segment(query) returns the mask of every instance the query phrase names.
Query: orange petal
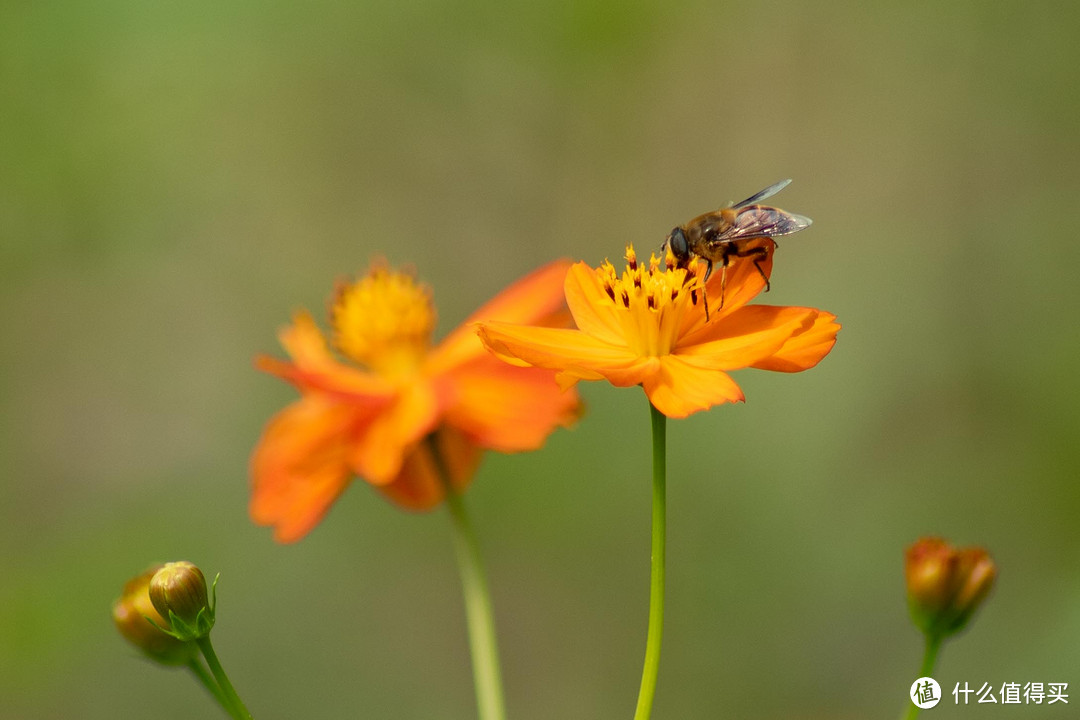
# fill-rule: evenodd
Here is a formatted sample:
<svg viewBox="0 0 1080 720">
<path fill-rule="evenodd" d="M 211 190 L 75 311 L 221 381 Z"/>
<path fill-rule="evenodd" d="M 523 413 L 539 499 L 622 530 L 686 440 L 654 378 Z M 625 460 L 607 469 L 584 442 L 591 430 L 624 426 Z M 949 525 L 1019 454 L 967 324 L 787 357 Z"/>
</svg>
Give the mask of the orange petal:
<svg viewBox="0 0 1080 720">
<path fill-rule="evenodd" d="M 354 472 L 372 484 L 381 485 L 391 482 L 400 471 L 407 451 L 435 427 L 440 409 L 440 404 L 433 388 L 427 383 L 416 381 L 403 385 L 397 400 L 373 417 L 363 432 L 356 437 L 349 462 Z"/>
<path fill-rule="evenodd" d="M 334 501 L 349 484 L 351 474 L 347 462 L 350 436 L 363 419 L 352 406 L 316 396 L 306 396 L 272 417 L 253 453 L 250 464 L 252 491 L 249 513 L 256 524 L 274 526 L 276 541 L 285 543 L 299 540 L 318 524 Z"/>
<path fill-rule="evenodd" d="M 566 326 L 569 322 L 563 291 L 563 280 L 570 262 L 560 258 L 541 267 L 510 285 L 472 314 L 434 349 L 429 357 L 428 366 L 432 374 L 443 372 L 454 366 L 484 355 L 482 345 L 476 341 L 475 324 L 484 321 L 497 321 L 522 324 L 549 326 Z"/>
<path fill-rule="evenodd" d="M 739 402 L 745 400 L 741 390 L 727 374 L 719 370 L 697 367 L 676 356 L 669 355 L 660 358 L 657 370 L 644 381 L 643 387 L 652 404 L 667 417 L 680 418 L 725 402 Z"/>
<path fill-rule="evenodd" d="M 596 379 L 605 378 L 617 386 L 638 385 L 654 366 L 656 358 L 638 356 L 625 347 L 615 346 L 575 329 L 527 327 L 503 323 L 482 323 L 478 332 L 484 344 L 498 357 L 535 366 L 559 371 L 561 375 L 579 379 Z"/>
<path fill-rule="evenodd" d="M 566 274 L 565 283 L 565 291 L 566 301 L 578 329 L 599 339 L 614 345 L 625 344 L 622 329 L 622 324 L 617 314 L 617 309 L 604 289 L 595 269 L 580 261 L 572 266 Z"/>
<path fill-rule="evenodd" d="M 697 366 L 731 370 L 750 366 L 774 355 L 795 335 L 804 332 L 811 327 L 815 311 L 805 308 L 750 305 L 742 308 L 723 318 L 717 318 L 704 330 L 695 334 L 696 344 L 684 345 L 681 340 L 675 352 Z"/>
<path fill-rule="evenodd" d="M 283 378 L 304 390 L 317 390 L 350 400 L 366 402 L 385 402 L 393 395 L 393 389 L 382 378 L 338 362 L 330 352 L 323 336 L 311 316 L 305 312 L 297 312 L 293 324 L 282 329 L 279 334 L 280 341 L 294 362 L 289 363 L 264 356 L 256 358 L 256 366 L 260 369 Z"/>
<path fill-rule="evenodd" d="M 474 444 L 463 434 L 451 427 L 443 426 L 436 433 L 435 437 L 441 456 L 441 460 L 450 477 L 450 482 L 456 492 L 461 493 L 467 489 L 475 474 L 483 454 L 481 449 Z"/>
<path fill-rule="evenodd" d="M 444 467 L 449 474 L 451 482 L 456 492 L 464 492 L 471 481 L 482 454 L 480 450 L 451 428 L 439 428 L 435 436 L 441 457 L 438 465 L 432 456 L 430 446 L 426 443 L 419 444 L 406 457 L 400 472 L 391 483 L 376 487 L 380 492 L 393 502 L 406 509 L 422 511 L 436 507 L 445 498 L 445 485 L 440 473 Z"/>
<path fill-rule="evenodd" d="M 828 312 L 813 310 L 813 323 L 808 329 L 790 338 L 772 356 L 752 364 L 754 368 L 785 372 L 798 372 L 813 367 L 830 352 L 836 341 L 836 336 L 841 327 L 836 321 L 836 316 Z"/>
<path fill-rule="evenodd" d="M 539 448 L 556 426 L 567 426 L 579 416 L 579 401 L 576 392 L 561 390 L 551 371 L 539 368 L 511 366 L 488 355 L 448 373 L 445 379 L 449 389 L 448 409 L 444 416 L 446 423 L 461 430 L 478 446 L 503 452 L 515 452 Z"/>
</svg>

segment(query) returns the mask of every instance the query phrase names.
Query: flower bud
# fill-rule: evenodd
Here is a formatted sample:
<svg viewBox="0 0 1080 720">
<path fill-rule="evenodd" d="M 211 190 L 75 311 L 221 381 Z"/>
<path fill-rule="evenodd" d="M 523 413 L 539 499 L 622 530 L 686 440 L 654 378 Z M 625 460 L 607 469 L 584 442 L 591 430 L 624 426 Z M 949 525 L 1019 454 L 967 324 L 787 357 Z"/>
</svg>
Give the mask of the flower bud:
<svg viewBox="0 0 1080 720">
<path fill-rule="evenodd" d="M 986 550 L 977 547 L 956 549 L 940 538 L 922 538 L 907 549 L 905 567 L 908 601 L 913 621 L 926 634 L 940 638 L 961 631 L 993 587 L 997 572 L 996 567 Z"/>
<path fill-rule="evenodd" d="M 214 623 L 214 609 L 208 598 L 206 581 L 200 569 L 189 561 L 167 563 L 154 574 L 149 583 L 149 597 L 154 607 L 161 616 L 168 619 L 166 626 L 180 640 L 196 640 L 208 634 Z"/>
<path fill-rule="evenodd" d="M 199 651 L 193 643 L 181 641 L 160 629 L 168 625 L 167 621 L 159 615 L 151 602 L 148 591 L 151 578 L 162 566 L 157 565 L 125 583 L 121 597 L 114 602 L 112 610 L 113 620 L 119 632 L 130 642 L 151 658 L 165 665 L 184 665 Z"/>
</svg>

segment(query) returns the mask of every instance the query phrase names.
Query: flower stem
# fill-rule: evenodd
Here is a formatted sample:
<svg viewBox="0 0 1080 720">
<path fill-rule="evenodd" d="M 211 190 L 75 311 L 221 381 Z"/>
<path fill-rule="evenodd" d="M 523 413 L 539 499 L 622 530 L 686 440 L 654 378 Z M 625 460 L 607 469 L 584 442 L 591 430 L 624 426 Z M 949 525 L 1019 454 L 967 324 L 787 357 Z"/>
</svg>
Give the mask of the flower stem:
<svg viewBox="0 0 1080 720">
<path fill-rule="evenodd" d="M 942 641 L 942 636 L 927 634 L 923 660 L 918 678 L 932 676 Z M 920 708 L 909 699 L 909 705 L 907 711 L 903 716 L 903 720 L 914 720 L 919 716 Z"/>
<path fill-rule="evenodd" d="M 196 678 L 214 698 L 231 716 L 236 717 L 222 692 L 221 688 L 213 678 L 204 664 L 200 661 L 198 657 L 192 657 L 187 664 L 188 669 L 194 674 Z"/>
<path fill-rule="evenodd" d="M 223 704 L 233 717 L 239 720 L 253 720 L 251 715 L 239 697 L 219 661 L 213 648 L 209 635 L 205 635 L 196 641 L 210 669 L 220 688 L 224 700 Z"/>
<path fill-rule="evenodd" d="M 664 585 L 665 567 L 666 487 L 666 417 L 650 403 L 653 449 L 653 479 L 650 605 L 647 641 L 643 672 L 634 720 L 646 720 L 650 717 L 657 680 L 663 627 Z"/>
<path fill-rule="evenodd" d="M 463 500 L 450 483 L 448 472 L 434 439 L 429 439 L 429 446 L 446 488 L 446 500 L 452 520 L 454 546 L 462 584 L 479 720 L 504 720 L 506 716 L 494 622 L 493 608 L 477 539 L 465 509 Z"/>
</svg>

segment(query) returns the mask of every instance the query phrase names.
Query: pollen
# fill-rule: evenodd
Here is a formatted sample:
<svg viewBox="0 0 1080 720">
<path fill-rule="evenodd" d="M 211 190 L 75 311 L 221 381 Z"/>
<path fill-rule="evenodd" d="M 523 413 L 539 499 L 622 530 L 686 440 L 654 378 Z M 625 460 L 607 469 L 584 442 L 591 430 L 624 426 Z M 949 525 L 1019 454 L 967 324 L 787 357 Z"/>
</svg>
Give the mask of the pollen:
<svg viewBox="0 0 1080 720">
<path fill-rule="evenodd" d="M 628 246 L 626 252 L 627 267 L 620 276 L 609 261 L 605 261 L 597 271 L 601 284 L 610 299 L 627 310 L 634 311 L 641 309 L 658 312 L 668 311 L 685 302 L 684 288 L 693 292 L 700 284 L 699 278 L 692 272 L 671 266 L 661 269 L 661 260 L 651 253 L 647 266 L 640 262 L 632 246 Z"/>
<path fill-rule="evenodd" d="M 701 282 L 696 274 L 670 264 L 662 268 L 660 259 L 651 253 L 647 264 L 639 260 L 632 246 L 628 246 L 626 252 L 626 269 L 619 275 L 610 261 L 605 261 L 596 271 L 605 293 L 617 310 L 620 320 L 625 326 L 626 336 L 641 354 L 658 356 L 668 353 L 678 336 L 686 312 L 695 310 L 697 292 Z"/>
<path fill-rule="evenodd" d="M 380 374 L 392 376 L 410 372 L 417 367 L 429 347 L 436 320 L 436 315 L 429 288 L 417 282 L 412 275 L 391 270 L 383 264 L 375 264 L 366 276 L 339 288 L 331 312 L 335 346 L 346 356 Z"/>
</svg>

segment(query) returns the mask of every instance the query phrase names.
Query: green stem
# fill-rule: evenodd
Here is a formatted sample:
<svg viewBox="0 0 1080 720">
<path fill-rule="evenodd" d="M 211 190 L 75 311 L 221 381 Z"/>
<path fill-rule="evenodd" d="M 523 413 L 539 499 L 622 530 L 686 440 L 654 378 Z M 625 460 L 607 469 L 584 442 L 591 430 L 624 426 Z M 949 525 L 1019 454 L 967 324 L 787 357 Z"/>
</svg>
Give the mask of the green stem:
<svg viewBox="0 0 1080 720">
<path fill-rule="evenodd" d="M 213 648 L 209 635 L 206 635 L 196 641 L 213 675 L 221 689 L 226 709 L 230 711 L 231 715 L 239 720 L 252 720 L 251 715 L 237 694 L 233 686 L 229 680 Z"/>
<path fill-rule="evenodd" d="M 664 584 L 665 568 L 666 484 L 666 417 L 650 403 L 653 449 L 652 536 L 650 603 L 647 643 L 642 678 L 634 720 L 649 720 L 656 687 L 663 630 Z"/>
<path fill-rule="evenodd" d="M 927 636 L 923 662 L 920 672 L 920 677 L 924 677 L 931 676 L 933 672 L 941 645 L 941 636 Z"/>
<path fill-rule="evenodd" d="M 200 683 L 231 716 L 236 717 L 216 681 L 215 681 L 206 667 L 197 657 L 192 657 L 187 664 L 188 669 L 194 674 Z"/>
<path fill-rule="evenodd" d="M 942 637 L 939 635 L 933 635 L 927 634 L 922 665 L 918 677 L 931 677 L 933 672 L 942 642 Z M 907 712 L 903 715 L 903 720 L 914 720 L 919 716 L 920 709 L 910 698 Z"/>
<path fill-rule="evenodd" d="M 449 480 L 448 471 L 432 437 L 429 445 L 446 490 L 446 500 L 452 520 L 453 543 L 461 577 L 479 720 L 502 720 L 506 717 L 494 621 L 493 608 L 477 540 L 465 509 L 462 497 L 455 491 Z"/>
</svg>

